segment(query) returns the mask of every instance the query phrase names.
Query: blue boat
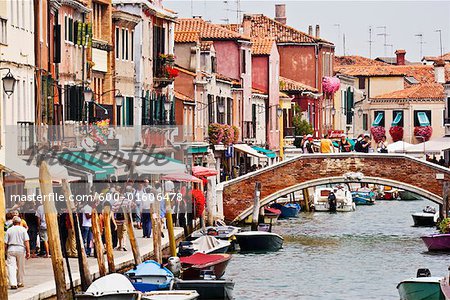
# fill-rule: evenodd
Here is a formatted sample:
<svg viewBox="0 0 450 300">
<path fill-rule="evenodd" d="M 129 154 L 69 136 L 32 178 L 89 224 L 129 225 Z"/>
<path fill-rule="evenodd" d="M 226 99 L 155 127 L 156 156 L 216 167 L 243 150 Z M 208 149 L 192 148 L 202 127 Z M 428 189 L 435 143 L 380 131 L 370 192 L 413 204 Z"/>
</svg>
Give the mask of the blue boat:
<svg viewBox="0 0 450 300">
<path fill-rule="evenodd" d="M 353 191 L 352 194 L 353 202 L 357 205 L 371 205 L 375 204 L 375 193 L 373 192 L 369 192 Z"/>
<path fill-rule="evenodd" d="M 143 292 L 148 292 L 165 289 L 169 288 L 174 276 L 171 271 L 164 267 L 158 263 L 152 260 L 148 260 L 138 265 L 133 269 L 126 272 L 125 275 L 129 278 L 136 290 Z"/>
<path fill-rule="evenodd" d="M 278 203 L 273 203 L 275 204 L 271 205 L 272 207 L 280 210 L 281 212 L 280 218 L 293 218 L 298 217 L 299 213 L 301 209 L 300 205 L 296 203 L 288 203 L 283 205 Z"/>
</svg>

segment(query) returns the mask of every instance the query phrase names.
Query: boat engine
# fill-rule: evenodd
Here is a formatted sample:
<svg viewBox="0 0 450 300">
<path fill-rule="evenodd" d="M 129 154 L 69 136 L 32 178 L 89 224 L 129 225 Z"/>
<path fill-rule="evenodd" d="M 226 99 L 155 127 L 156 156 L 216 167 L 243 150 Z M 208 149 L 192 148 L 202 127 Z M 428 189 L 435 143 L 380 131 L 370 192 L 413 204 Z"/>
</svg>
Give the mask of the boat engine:
<svg viewBox="0 0 450 300">
<path fill-rule="evenodd" d="M 181 265 L 180 258 L 178 257 L 170 257 L 168 260 L 167 269 L 168 269 L 173 273 L 175 277 L 178 277 L 180 275 L 181 271 Z"/>
<path fill-rule="evenodd" d="M 183 241 L 179 243 L 178 250 L 178 256 L 181 257 L 190 256 L 195 253 L 195 250 L 193 246 L 192 242 L 188 241 Z"/>
<path fill-rule="evenodd" d="M 417 270 L 417 275 L 418 279 L 420 277 L 431 277 L 431 273 L 429 269 L 425 268 L 421 268 Z"/>
</svg>

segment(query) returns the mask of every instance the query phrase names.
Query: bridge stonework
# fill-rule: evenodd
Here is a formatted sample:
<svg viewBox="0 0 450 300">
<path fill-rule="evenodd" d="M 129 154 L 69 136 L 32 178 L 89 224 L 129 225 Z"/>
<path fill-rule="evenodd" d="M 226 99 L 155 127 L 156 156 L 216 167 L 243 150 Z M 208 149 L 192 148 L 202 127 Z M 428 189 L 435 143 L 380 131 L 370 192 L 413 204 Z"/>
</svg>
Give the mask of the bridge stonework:
<svg viewBox="0 0 450 300">
<path fill-rule="evenodd" d="M 443 181 L 436 179 L 436 174 L 444 174 L 444 181 L 450 181 L 450 170 L 436 165 L 401 154 L 362 154 L 351 153 L 347 154 L 322 154 L 304 155 L 269 167 L 246 175 L 228 182 L 223 183 L 221 194 L 223 210 L 223 216 L 226 221 L 237 221 L 243 212 L 253 208 L 255 181 L 261 182 L 261 203 L 268 197 L 281 190 L 310 181 L 326 178 L 339 177 L 345 182 L 343 175 L 350 172 L 361 172 L 365 177 L 385 179 L 407 185 L 416 187 L 438 197 L 442 197 L 443 189 Z"/>
</svg>

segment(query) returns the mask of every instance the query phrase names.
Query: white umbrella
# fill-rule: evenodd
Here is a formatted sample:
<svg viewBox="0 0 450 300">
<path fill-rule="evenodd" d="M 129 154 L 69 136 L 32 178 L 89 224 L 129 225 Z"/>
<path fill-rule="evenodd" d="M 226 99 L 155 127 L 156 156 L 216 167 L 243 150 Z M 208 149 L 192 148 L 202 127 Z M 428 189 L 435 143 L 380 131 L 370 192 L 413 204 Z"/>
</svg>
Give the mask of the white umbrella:
<svg viewBox="0 0 450 300">
<path fill-rule="evenodd" d="M 412 144 L 406 142 L 400 141 L 395 142 L 390 144 L 388 144 L 387 148 L 389 153 L 395 152 L 399 153 L 403 153 L 406 148 L 412 145 Z"/>
</svg>

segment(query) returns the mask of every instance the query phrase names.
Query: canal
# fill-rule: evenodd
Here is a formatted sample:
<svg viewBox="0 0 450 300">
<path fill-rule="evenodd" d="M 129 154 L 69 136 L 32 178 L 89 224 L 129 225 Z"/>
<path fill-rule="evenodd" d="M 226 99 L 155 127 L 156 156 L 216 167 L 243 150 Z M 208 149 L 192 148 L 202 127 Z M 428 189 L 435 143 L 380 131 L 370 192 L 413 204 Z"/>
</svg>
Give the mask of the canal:
<svg viewBox="0 0 450 300">
<path fill-rule="evenodd" d="M 273 231 L 283 236 L 285 240 L 283 249 L 276 253 L 258 254 L 234 254 L 228 267 L 226 276 L 235 280 L 236 284 L 234 294 L 236 300 L 276 299 L 399 299 L 396 285 L 402 280 L 415 275 L 418 268 L 429 268 L 433 276 L 445 276 L 450 260 L 448 254 L 429 254 L 419 236 L 436 231 L 434 228 L 414 228 L 411 213 L 421 211 L 426 205 L 437 206 L 423 199 L 418 201 L 379 201 L 373 206 L 358 206 L 356 212 L 335 214 L 323 213 L 301 213 L 299 218 L 278 221 Z"/>
</svg>

